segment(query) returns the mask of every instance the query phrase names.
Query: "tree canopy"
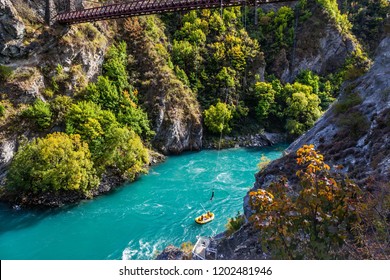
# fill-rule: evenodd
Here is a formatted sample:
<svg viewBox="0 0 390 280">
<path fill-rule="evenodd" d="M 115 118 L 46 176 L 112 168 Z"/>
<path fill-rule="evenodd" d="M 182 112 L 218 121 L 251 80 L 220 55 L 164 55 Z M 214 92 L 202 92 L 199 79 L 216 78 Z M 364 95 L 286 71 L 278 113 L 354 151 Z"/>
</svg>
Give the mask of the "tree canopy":
<svg viewBox="0 0 390 280">
<path fill-rule="evenodd" d="M 87 143 L 83 142 L 79 135 L 68 135 L 64 133 L 55 133 L 47 135 L 45 138 L 38 138 L 20 148 L 13 159 L 7 177 L 7 187 L 14 190 L 33 193 L 64 190 L 65 191 L 75 191 L 86 195 L 97 186 L 99 182 Z"/>
</svg>

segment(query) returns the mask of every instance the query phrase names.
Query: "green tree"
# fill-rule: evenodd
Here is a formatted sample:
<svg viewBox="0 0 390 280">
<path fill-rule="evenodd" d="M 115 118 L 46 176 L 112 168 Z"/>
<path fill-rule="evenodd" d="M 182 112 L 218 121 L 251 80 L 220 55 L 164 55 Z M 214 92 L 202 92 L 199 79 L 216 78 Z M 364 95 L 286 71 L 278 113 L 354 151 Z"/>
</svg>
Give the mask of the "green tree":
<svg viewBox="0 0 390 280">
<path fill-rule="evenodd" d="M 104 149 L 105 135 L 109 132 L 112 127 L 118 127 L 119 125 L 113 113 L 109 111 L 100 109 L 100 106 L 92 102 L 81 101 L 81 102 L 72 105 L 66 116 L 66 132 L 69 134 L 79 134 L 83 140 L 88 143 L 94 160 L 101 157 Z"/>
<path fill-rule="evenodd" d="M 146 112 L 133 103 L 133 105 L 129 104 L 128 106 L 123 106 L 119 112 L 117 118 L 120 123 L 127 126 L 139 135 L 145 139 L 149 139 L 155 135 L 154 131 L 152 131 L 150 127 L 150 123 Z"/>
<path fill-rule="evenodd" d="M 255 84 L 255 93 L 258 100 L 258 104 L 256 108 L 256 114 L 259 120 L 263 121 L 267 120 L 270 110 L 273 105 L 275 98 L 276 91 L 273 89 L 272 84 L 264 82 L 259 82 Z"/>
<path fill-rule="evenodd" d="M 149 163 L 149 158 L 147 149 L 144 146 L 139 136 L 134 132 L 125 127 L 124 128 L 114 127 L 108 132 L 105 145 L 104 156 L 109 166 L 117 168 L 129 180 L 134 180 L 139 173 L 146 173 L 146 167 Z"/>
<path fill-rule="evenodd" d="M 321 104 L 320 105 L 322 110 L 324 110 L 328 108 L 330 104 L 335 100 L 332 96 L 332 91 L 333 93 L 335 89 L 334 87 L 329 80 L 322 82 L 320 77 L 309 70 L 305 70 L 300 73 L 297 77 L 295 81 L 305 85 L 311 86 L 313 90 L 313 93 L 317 95 L 320 99 L 321 100 Z"/>
<path fill-rule="evenodd" d="M 314 125 L 315 121 L 320 117 L 321 113 L 320 106 L 319 108 L 320 100 L 316 94 L 312 93 L 312 88 L 308 86 L 295 82 L 293 85 L 287 84 L 284 89 L 289 97 L 286 99 L 287 106 L 284 111 L 284 114 L 287 120 L 286 127 L 287 131 L 292 135 L 298 136 Z"/>
<path fill-rule="evenodd" d="M 116 87 L 119 93 L 125 90 L 130 90 L 130 86 L 128 80 L 128 74 L 126 70 L 127 64 L 127 47 L 126 43 L 122 41 L 116 45 L 112 45 L 109 49 L 106 55 L 105 60 L 103 64 L 103 73 Z"/>
<path fill-rule="evenodd" d="M 235 79 L 236 71 L 228 67 L 223 67 L 219 73 L 215 76 L 217 84 L 218 87 L 223 89 L 234 88 L 235 86 Z"/>
<path fill-rule="evenodd" d="M 205 124 L 210 131 L 214 133 L 223 133 L 221 132 L 229 133 L 231 129 L 229 126 L 229 122 L 232 118 L 232 111 L 228 106 L 227 104 L 220 102 L 219 102 L 215 105 L 216 106 L 212 105 L 208 109 L 204 111 L 204 118 Z"/>
<path fill-rule="evenodd" d="M 95 103 L 100 105 L 104 110 L 110 110 L 114 112 L 118 112 L 120 108 L 120 95 L 118 92 L 117 88 L 114 83 L 107 77 L 103 76 L 99 76 L 97 82 L 88 84 L 85 90 L 85 98 Z"/>
<path fill-rule="evenodd" d="M 140 138 L 135 132 L 117 122 L 115 115 L 111 111 L 103 110 L 96 103 L 83 101 L 72 105 L 66 117 L 66 132 L 70 134 L 79 134 L 83 140 L 88 143 L 92 154 L 92 158 L 99 174 L 102 174 L 108 166 L 117 168 L 121 172 L 130 180 L 134 179 L 137 173 L 145 172 L 144 165 L 148 163 L 147 151 L 144 147 Z"/>
<path fill-rule="evenodd" d="M 51 125 L 52 121 L 52 115 L 53 115 L 50 109 L 50 105 L 47 103 L 39 99 L 37 99 L 34 103 L 27 108 L 23 113 L 24 116 L 33 120 L 37 126 L 41 129 L 45 129 L 49 127 Z"/>
<path fill-rule="evenodd" d="M 88 196 L 91 190 L 95 189 L 99 183 L 91 158 L 90 152 L 86 143 L 82 141 L 79 135 L 69 135 L 62 133 L 48 134 L 45 138 L 38 138 L 27 144 L 19 148 L 11 164 L 7 177 L 7 188 L 11 189 L 18 192 L 32 192 L 34 193 L 65 190 L 66 191 L 76 191 Z"/>
<path fill-rule="evenodd" d="M 126 90 L 119 92 L 114 83 L 107 77 L 99 75 L 97 83 L 90 83 L 85 90 L 84 98 L 101 106 L 102 109 L 107 110 L 114 113 L 117 119 L 121 124 L 126 125 L 136 132 L 138 134 L 148 139 L 154 135 L 153 131 L 150 128 L 148 117 L 146 113 L 137 105 L 137 100 L 136 96 L 138 92 L 135 89 L 131 94 Z"/>
<path fill-rule="evenodd" d="M 201 57 L 199 51 L 199 47 L 192 45 L 189 41 L 181 40 L 180 41 L 174 40 L 172 48 L 172 60 L 175 65 L 177 65 L 186 72 L 187 76 L 192 72 L 195 72 L 199 67 L 201 61 Z"/>
</svg>

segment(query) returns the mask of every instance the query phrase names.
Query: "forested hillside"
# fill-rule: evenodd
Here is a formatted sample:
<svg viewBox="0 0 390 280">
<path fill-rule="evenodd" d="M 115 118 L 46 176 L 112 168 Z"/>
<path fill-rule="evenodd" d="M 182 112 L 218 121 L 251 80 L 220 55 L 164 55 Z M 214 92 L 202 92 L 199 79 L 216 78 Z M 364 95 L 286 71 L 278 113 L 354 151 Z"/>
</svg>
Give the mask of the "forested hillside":
<svg viewBox="0 0 390 280">
<path fill-rule="evenodd" d="M 286 6 L 262 6 L 256 11 L 251 7 L 239 7 L 220 10 L 204 10 L 80 24 L 69 26 L 45 26 L 43 18 L 45 9 L 39 1 L 15 0 L 1 0 L 0 47 L 0 160 L 2 198 L 14 203 L 57 206 L 108 191 L 125 180 L 135 180 L 140 173 L 147 172 L 147 165 L 160 157 L 154 150 L 166 154 L 202 149 L 203 138 L 213 139 L 220 136 L 257 134 L 266 131 L 279 133 L 292 140 L 309 130 L 338 96 L 343 82 L 358 77 L 367 71 L 371 64 L 370 59 L 380 39 L 384 20 L 388 12 L 388 1 L 370 1 L 362 2 L 326 0 L 301 0 Z M 94 4 L 84 3 L 87 8 Z M 363 18 L 370 18 L 361 24 Z"/>
</svg>

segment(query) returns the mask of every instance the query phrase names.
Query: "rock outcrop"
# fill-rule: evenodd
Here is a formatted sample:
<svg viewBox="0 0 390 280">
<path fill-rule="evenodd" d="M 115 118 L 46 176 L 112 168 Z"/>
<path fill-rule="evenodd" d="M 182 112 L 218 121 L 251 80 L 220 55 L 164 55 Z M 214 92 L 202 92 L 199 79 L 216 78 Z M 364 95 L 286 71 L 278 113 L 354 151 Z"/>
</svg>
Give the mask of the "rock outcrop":
<svg viewBox="0 0 390 280">
<path fill-rule="evenodd" d="M 21 46 L 25 31 L 25 26 L 17 11 L 14 6 L 10 0 L 0 0 L 0 64 L 6 57 L 10 58 L 14 58 L 19 56 L 23 53 Z"/>
<path fill-rule="evenodd" d="M 6 171 L 16 151 L 17 147 L 17 141 L 14 139 L 6 139 L 0 142 L 0 185 L 3 181 L 6 173 Z"/>
<path fill-rule="evenodd" d="M 336 22 L 327 13 L 325 9 L 318 4 L 309 1 L 308 3 L 311 16 L 302 23 L 296 18 L 295 36 L 294 43 L 291 49 L 283 49 L 268 68 L 285 82 L 292 82 L 299 73 L 303 70 L 310 70 L 317 74 L 324 76 L 341 68 L 345 62 L 346 58 L 350 57 L 352 53 L 356 50 L 356 44 L 353 37 L 349 32 L 341 31 Z"/>
<path fill-rule="evenodd" d="M 35 0 L 28 1 L 24 0 L 0 0 L 0 64 L 12 69 L 12 75 L 5 80 L 0 82 L 0 102 L 5 102 L 8 107 L 6 115 L 2 116 L 0 120 L 0 181 L 4 178 L 9 164 L 18 146 L 21 134 L 29 139 L 44 135 L 43 133 L 25 124 L 19 116 L 25 105 L 33 102 L 38 98 L 44 100 L 49 96 L 46 90 L 56 90 L 55 94 L 65 94 L 72 95 L 101 73 L 101 68 L 106 50 L 110 42 L 109 30 L 110 26 L 100 23 L 92 24 L 88 23 L 70 27 L 58 26 L 51 28 L 44 26 L 44 8 L 43 1 Z"/>
<path fill-rule="evenodd" d="M 44 98 L 40 95 L 44 89 L 52 87 L 53 79 L 59 84 L 61 93 L 71 95 L 90 81 L 100 74 L 105 52 L 110 42 L 109 26 L 100 23 L 92 24 L 88 23 L 70 27 L 62 26 L 48 27 L 44 25 L 44 6 L 42 1 L 33 0 L 28 2 L 23 0 L 0 0 L 0 64 L 8 66 L 14 70 L 14 74 L 8 83 L 0 85 L 0 91 L 9 93 L 16 103 L 23 103 L 30 102 L 37 97 Z M 61 80 L 58 79 L 57 65 L 62 66 Z"/>
<path fill-rule="evenodd" d="M 264 147 L 287 142 L 287 135 L 281 133 L 277 133 L 261 132 L 263 133 L 249 134 L 251 135 L 229 136 L 224 136 L 221 140 L 219 137 L 207 138 L 203 139 L 203 148 L 208 149 L 219 149 L 243 147 L 249 147 L 247 148 L 258 147 Z"/>
<path fill-rule="evenodd" d="M 368 72 L 354 81 L 346 82 L 338 101 L 316 122 L 315 126 L 292 143 L 288 148 L 284 157 L 273 162 L 264 170 L 257 174 L 254 189 L 265 188 L 282 176 L 288 178 L 292 187 L 297 180 L 295 173 L 298 167 L 295 162 L 295 151 L 305 144 L 313 144 L 324 156 L 326 162 L 333 166 L 343 166 L 343 171 L 363 189 L 374 190 L 380 184 L 388 184 L 390 178 L 390 82 L 388 78 L 390 74 L 390 34 L 387 30 L 387 34 L 378 47 L 374 64 Z M 250 216 L 250 210 L 248 204 L 248 195 L 244 199 L 244 208 L 246 216 Z"/>
<path fill-rule="evenodd" d="M 186 150 L 201 150 L 202 144 L 203 130 L 201 120 L 201 113 L 199 104 L 194 93 L 177 78 L 172 70 L 168 65 L 168 61 L 157 47 L 167 49 L 168 46 L 167 39 L 163 31 L 159 29 L 162 24 L 157 17 L 151 17 L 154 22 L 160 42 L 158 43 L 147 33 L 148 23 L 142 18 L 130 18 L 124 23 L 125 35 L 123 39 L 128 41 L 131 54 L 135 57 L 133 69 L 139 73 L 138 81 L 141 92 L 140 99 L 147 111 L 152 122 L 153 129 L 156 133 L 152 145 L 165 154 L 176 154 Z"/>
<path fill-rule="evenodd" d="M 158 260 L 182 260 L 184 256 L 184 252 L 178 248 L 174 246 L 170 245 L 171 246 L 167 246 L 156 258 Z"/>
<path fill-rule="evenodd" d="M 153 141 L 153 145 L 165 154 L 177 154 L 187 150 L 200 150 L 202 146 L 202 141 L 203 131 L 201 121 L 201 115 L 199 105 L 195 97 L 189 89 L 185 89 L 179 80 L 176 85 L 169 84 L 167 80 L 160 85 L 157 81 L 156 86 L 161 89 L 159 96 L 153 96 L 154 101 L 147 103 L 155 108 L 153 108 L 152 116 L 157 115 L 154 119 L 154 128 L 156 135 Z"/>
<path fill-rule="evenodd" d="M 346 84 L 338 102 L 333 105 L 316 124 L 313 128 L 290 145 L 287 152 L 293 153 L 301 146 L 306 143 L 312 143 L 324 154 L 325 158 L 329 160 L 334 164 L 343 165 L 348 175 L 362 185 L 367 187 L 368 181 L 385 183 L 389 182 L 390 176 L 390 70 L 390 32 L 379 45 L 374 63 L 369 72 L 352 82 Z"/>
</svg>

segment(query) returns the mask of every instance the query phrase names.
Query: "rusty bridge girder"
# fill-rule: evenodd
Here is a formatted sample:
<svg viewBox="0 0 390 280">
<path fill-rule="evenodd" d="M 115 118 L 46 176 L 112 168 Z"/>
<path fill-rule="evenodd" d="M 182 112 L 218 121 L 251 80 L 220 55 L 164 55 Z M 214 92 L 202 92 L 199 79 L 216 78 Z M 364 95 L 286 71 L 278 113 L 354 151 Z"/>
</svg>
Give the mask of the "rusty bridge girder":
<svg viewBox="0 0 390 280">
<path fill-rule="evenodd" d="M 155 14 L 179 11 L 186 11 L 198 9 L 221 8 L 248 5 L 257 5 L 273 3 L 288 2 L 296 2 L 296 0 L 141 0 L 129 2 L 120 3 L 74 11 L 65 12 L 57 14 L 55 21 L 62 24 L 71 24 L 111 19 L 115 19 L 135 16 Z"/>
</svg>

